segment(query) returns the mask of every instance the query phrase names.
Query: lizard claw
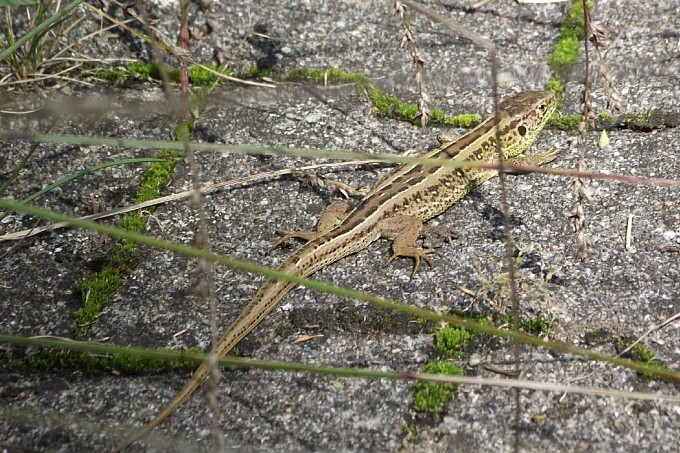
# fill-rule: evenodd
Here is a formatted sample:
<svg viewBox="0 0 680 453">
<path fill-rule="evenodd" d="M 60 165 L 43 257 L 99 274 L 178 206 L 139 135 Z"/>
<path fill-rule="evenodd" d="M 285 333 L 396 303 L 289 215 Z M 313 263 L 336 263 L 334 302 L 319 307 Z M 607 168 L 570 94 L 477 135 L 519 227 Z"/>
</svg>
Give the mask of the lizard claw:
<svg viewBox="0 0 680 453">
<path fill-rule="evenodd" d="M 411 247 L 399 250 L 394 252 L 387 262 L 388 265 L 398 257 L 409 257 L 415 259 L 414 268 L 412 272 L 412 277 L 415 275 L 419 268 L 421 257 L 430 267 L 434 267 L 433 266 L 432 262 L 428 255 L 429 254 L 434 252 L 434 249 L 426 248 L 420 248 Z"/>
</svg>

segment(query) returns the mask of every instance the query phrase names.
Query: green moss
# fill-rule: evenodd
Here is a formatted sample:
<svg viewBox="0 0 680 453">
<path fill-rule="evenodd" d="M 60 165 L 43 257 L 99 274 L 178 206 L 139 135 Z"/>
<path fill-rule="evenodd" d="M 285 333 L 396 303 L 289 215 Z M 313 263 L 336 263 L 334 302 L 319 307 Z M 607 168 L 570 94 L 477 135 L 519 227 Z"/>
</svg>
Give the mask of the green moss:
<svg viewBox="0 0 680 453">
<path fill-rule="evenodd" d="M 241 74 L 240 78 L 242 79 L 249 80 L 265 78 L 273 78 L 277 74 L 273 70 L 269 69 L 263 69 L 254 64 L 252 65 Z"/>
<path fill-rule="evenodd" d="M 430 362 L 426 365 L 426 369 L 427 373 L 434 374 L 440 374 L 458 376 L 463 375 L 462 371 L 459 367 L 452 363 L 447 361 L 439 360 L 435 360 Z"/>
<path fill-rule="evenodd" d="M 564 102 L 563 95 L 565 89 L 563 83 L 559 79 L 553 78 L 546 84 L 546 88 L 554 93 L 555 93 L 557 101 L 555 110 L 553 116 L 557 115 L 559 111 L 561 111 Z"/>
<path fill-rule="evenodd" d="M 565 90 L 564 85 L 561 80 L 554 78 L 552 78 L 546 85 L 547 89 L 553 92 L 557 95 L 561 97 L 563 95 L 564 91 Z"/>
<path fill-rule="evenodd" d="M 257 65 L 253 64 L 248 68 L 241 74 L 240 78 L 249 80 L 257 78 L 258 74 L 258 69 Z"/>
<path fill-rule="evenodd" d="M 652 116 L 650 112 L 639 112 L 636 116 L 637 121 L 642 123 L 643 122 L 648 122 L 651 117 Z"/>
<path fill-rule="evenodd" d="M 435 414 L 441 413 L 452 397 L 452 393 L 450 388 L 445 388 L 450 384 L 440 384 L 428 382 L 424 382 L 416 384 L 416 390 L 414 396 L 414 405 L 417 410 L 429 412 Z"/>
<path fill-rule="evenodd" d="M 648 122 L 651 117 L 651 113 L 649 112 L 638 112 L 637 114 L 633 115 L 629 115 L 630 118 L 624 116 L 624 121 L 629 120 L 628 122 L 633 122 L 639 124 L 644 124 Z"/>
<path fill-rule="evenodd" d="M 195 65 L 191 65 L 188 70 L 189 79 L 193 87 L 194 86 L 210 86 L 222 79 L 210 71 Z M 221 67 L 215 63 L 212 63 L 209 67 L 211 70 L 224 75 L 231 75 L 232 73 L 231 69 Z"/>
<path fill-rule="evenodd" d="M 642 343 L 638 343 L 630 350 L 630 354 L 632 359 L 640 362 L 648 363 L 652 362 L 656 360 L 656 353 L 654 352 L 648 347 Z"/>
<path fill-rule="evenodd" d="M 612 124 L 615 120 L 614 116 L 605 112 L 599 112 L 597 115 L 598 120 L 603 123 Z"/>
<path fill-rule="evenodd" d="M 144 79 L 154 79 L 159 80 L 161 77 L 160 70 L 157 64 L 153 63 L 149 63 L 133 62 L 128 65 L 126 69 L 127 69 L 129 74 L 137 78 Z"/>
<path fill-rule="evenodd" d="M 558 129 L 566 131 L 571 130 L 577 127 L 581 120 L 582 116 L 579 114 L 565 115 L 555 112 L 550 118 L 546 124 L 550 127 L 554 127 Z"/>
<path fill-rule="evenodd" d="M 565 20 L 562 25 L 560 32 L 561 36 L 568 36 L 573 37 L 579 40 L 583 40 L 585 35 L 584 28 L 584 15 L 583 2 L 579 0 L 575 2 L 569 11 Z M 587 1 L 589 10 L 591 10 L 594 6 L 594 0 Z"/>
<path fill-rule="evenodd" d="M 642 343 L 637 343 L 627 352 L 624 355 L 631 360 L 646 363 L 652 362 L 656 360 L 656 354 L 648 347 Z M 628 348 L 633 341 L 628 341 L 620 337 L 617 342 L 617 351 L 622 351 Z"/>
<path fill-rule="evenodd" d="M 127 214 L 122 218 L 119 224 L 120 227 L 126 230 L 138 233 L 143 231 L 146 226 L 146 219 L 142 217 L 140 213 L 136 211 Z"/>
<path fill-rule="evenodd" d="M 648 367 L 654 369 L 666 369 L 667 367 L 656 358 L 656 353 L 643 343 L 638 342 L 628 351 L 624 354 L 622 356 L 631 360 L 643 363 Z M 617 341 L 616 348 L 617 352 L 620 353 L 629 347 L 634 342 L 620 337 Z M 651 377 L 651 373 L 643 372 L 640 374 L 646 377 Z"/>
<path fill-rule="evenodd" d="M 76 371 L 88 374 L 100 373 L 104 372 L 108 373 L 112 370 L 127 374 L 137 374 L 151 370 L 192 370 L 196 368 L 195 362 L 187 359 L 162 360 L 157 358 L 147 358 L 136 355 L 115 354 L 111 355 L 94 355 L 82 352 L 59 349 L 44 349 L 19 359 L 10 357 L 7 353 L 0 354 L 2 358 L 0 368 L 4 371 L 20 371 L 51 372 Z M 199 349 L 193 348 L 186 351 L 186 353 L 201 353 Z"/>
<path fill-rule="evenodd" d="M 155 162 L 149 165 L 142 176 L 137 194 L 134 200 L 135 205 L 158 197 L 161 190 L 171 182 L 174 174 L 175 167 L 181 156 L 181 152 L 176 150 L 164 150 L 157 153 L 157 157 L 166 160 L 158 162 Z M 135 231 L 142 231 L 140 230 L 132 230 Z"/>
<path fill-rule="evenodd" d="M 372 89 L 368 93 L 373 106 L 378 112 L 387 117 L 407 121 L 413 124 L 419 124 L 419 119 L 415 118 L 418 113 L 418 106 L 414 103 L 407 103 L 394 96 L 385 93 L 376 89 Z"/>
<path fill-rule="evenodd" d="M 582 2 L 578 1 L 573 4 L 563 23 L 553 52 L 549 58 L 548 63 L 553 72 L 563 81 L 566 80 L 566 77 L 578 60 L 580 50 L 580 46 L 585 36 L 583 15 L 584 13 Z M 592 0 L 588 5 L 591 10 L 594 3 Z"/>
<path fill-rule="evenodd" d="M 405 442 L 412 443 L 416 442 L 417 438 L 417 429 L 416 427 L 412 425 L 407 425 L 409 426 L 404 426 L 402 430 L 403 436 Z"/>
<path fill-rule="evenodd" d="M 132 272 L 136 265 L 137 259 L 134 242 L 124 238 L 113 250 L 108 261 L 101 270 L 90 277 L 79 281 L 75 285 L 75 291 L 81 295 L 82 305 L 74 314 L 74 336 L 78 339 L 85 339 L 89 334 L 91 325 L 97 318 L 109 301 L 113 299 L 124 276 Z M 167 160 L 150 164 L 146 169 L 141 179 L 140 184 L 134 203 L 141 203 L 158 197 L 161 190 L 171 181 L 175 166 L 180 156 L 180 151 L 159 151 L 158 156 Z M 124 215 L 120 222 L 119 226 L 126 230 L 139 233 L 144 231 L 148 220 L 137 211 L 133 211 Z M 147 210 L 153 212 L 154 208 L 150 206 Z"/>
<path fill-rule="evenodd" d="M 443 123 L 447 119 L 444 111 L 440 109 L 433 109 L 430 113 L 430 121 L 433 121 L 439 123 Z"/>
<path fill-rule="evenodd" d="M 581 42 L 575 38 L 569 36 L 568 38 L 562 39 L 557 43 L 548 61 L 549 66 L 555 71 L 559 73 L 565 73 L 571 70 L 578 60 Z"/>
<path fill-rule="evenodd" d="M 184 140 L 185 138 L 189 138 L 194 129 L 195 124 L 192 120 L 191 122 L 184 122 L 175 127 L 174 131 L 175 139 L 180 142 Z M 177 151 L 173 152 L 167 151 L 162 151 L 164 154 L 165 152 L 169 153 L 168 159 L 174 159 L 177 163 L 181 157 L 181 153 Z"/>
<path fill-rule="evenodd" d="M 379 113 L 387 117 L 406 121 L 416 125 L 420 125 L 420 117 L 418 117 L 418 106 L 414 103 L 407 103 L 394 96 L 385 93 L 375 88 L 373 88 L 367 91 L 374 107 Z M 430 121 L 431 124 L 440 124 L 452 127 L 458 127 L 467 128 L 476 126 L 482 122 L 481 116 L 474 114 L 463 114 L 455 116 L 447 117 L 441 109 L 435 109 L 431 112 Z"/>
<path fill-rule="evenodd" d="M 147 221 L 137 210 L 124 215 L 119 224 L 120 227 L 128 231 L 139 233 L 143 232 L 147 225 Z M 117 257 L 112 261 L 114 265 L 118 266 L 124 261 L 129 261 L 126 254 L 130 253 L 134 250 L 135 242 L 128 239 L 122 239 L 115 252 L 114 252 Z"/>
<path fill-rule="evenodd" d="M 474 336 L 475 334 L 462 327 L 456 327 L 446 326 L 435 333 L 434 340 L 434 347 L 439 351 L 448 356 L 453 358 L 461 356 L 464 352 L 470 341 Z"/>
<path fill-rule="evenodd" d="M 112 82 L 119 82 L 128 79 L 138 79 L 142 80 L 153 79 L 160 79 L 160 71 L 157 65 L 153 63 L 132 62 L 126 66 L 109 69 L 93 67 L 84 69 L 84 73 Z"/>
<path fill-rule="evenodd" d="M 86 72 L 108 81 L 117 82 L 127 79 L 133 79 L 146 80 L 150 79 L 157 80 L 162 80 L 161 73 L 159 66 L 155 63 L 134 62 L 122 68 L 107 69 L 93 68 L 87 70 Z M 194 87 L 207 86 L 211 85 L 218 81 L 219 77 L 211 72 L 203 68 L 196 65 L 192 65 L 188 69 L 189 80 Z M 180 83 L 180 70 L 177 68 L 169 68 L 167 72 L 169 79 L 176 83 Z M 213 71 L 221 73 L 225 75 L 231 75 L 232 71 L 228 68 L 222 68 L 213 63 L 208 67 Z"/>
<path fill-rule="evenodd" d="M 114 82 L 126 78 L 126 73 L 125 69 L 118 68 L 110 69 L 102 69 L 96 68 L 94 69 L 88 69 L 83 72 L 92 74 L 102 79 L 107 81 Z"/>
<path fill-rule="evenodd" d="M 435 333 L 434 346 L 436 350 L 451 358 L 462 358 L 478 347 L 489 347 L 490 342 L 498 342 L 499 338 L 489 335 L 480 333 L 462 328 L 447 326 Z M 555 320 L 541 316 L 537 316 L 520 323 L 520 330 L 535 336 L 547 336 Z M 513 322 L 513 315 L 496 313 L 492 315 L 479 314 L 471 318 L 478 323 L 485 326 L 495 326 L 499 328 L 512 328 Z M 452 313 L 457 316 L 470 318 L 470 315 L 465 313 Z"/>
<path fill-rule="evenodd" d="M 558 111 L 562 104 L 561 99 L 564 92 L 564 83 L 578 60 L 580 51 L 581 44 L 585 36 L 584 27 L 584 16 L 583 4 L 580 0 L 573 3 L 573 4 L 560 28 L 560 32 L 554 48 L 548 60 L 548 64 L 553 74 L 551 80 L 545 87 L 558 95 Z M 594 1 L 590 0 L 588 4 L 589 9 L 593 9 Z"/>
<path fill-rule="evenodd" d="M 553 320 L 545 317 L 537 316 L 532 319 L 521 324 L 521 330 L 531 335 L 541 337 L 547 337 L 549 333 L 551 327 L 553 323 Z"/>
<path fill-rule="evenodd" d="M 462 327 L 445 326 L 434 333 L 434 348 L 443 355 L 450 358 L 461 358 L 468 355 L 473 345 L 480 340 L 484 341 L 488 336 L 475 332 Z M 473 319 L 480 324 L 488 326 L 494 325 L 494 322 L 488 317 L 484 315 L 476 315 Z M 462 317 L 469 317 L 469 314 L 463 313 L 455 313 L 455 315 Z"/>
<path fill-rule="evenodd" d="M 413 409 L 410 414 L 412 420 L 405 432 L 407 441 L 417 438 L 417 430 L 420 425 L 429 425 L 439 421 L 452 397 L 456 384 L 446 383 L 419 382 L 415 386 L 413 398 Z M 474 348 L 482 347 L 487 350 L 501 347 L 502 340 L 490 335 L 477 333 L 464 328 L 446 326 L 434 333 L 434 346 L 437 351 L 447 357 L 458 358 L 467 354 Z M 453 315 L 473 319 L 480 324 L 487 326 L 512 326 L 512 316 L 496 313 L 492 315 L 480 314 L 473 316 L 467 313 L 454 310 Z M 464 375 L 459 367 L 447 360 L 437 359 L 426 364 L 426 371 L 433 374 Z M 547 335 L 553 321 L 543 317 L 537 317 L 522 324 L 522 329 L 533 334 Z"/>
<path fill-rule="evenodd" d="M 555 93 L 557 100 L 556 109 L 552 116 L 558 115 L 558 112 L 562 109 L 563 103 L 563 96 L 565 89 L 563 82 L 559 79 L 554 77 L 546 84 L 546 89 Z"/>
<path fill-rule="evenodd" d="M 494 324 L 493 320 L 489 317 L 485 315 L 479 315 L 474 317 L 475 321 L 482 325 L 492 327 Z"/>
<path fill-rule="evenodd" d="M 75 332 L 74 332 L 76 339 L 84 338 L 89 332 L 91 324 L 99 315 L 108 302 L 113 298 L 121 282 L 121 272 L 117 267 L 115 262 L 108 262 L 104 268 L 90 278 L 81 280 L 75 284 L 76 291 L 80 293 L 82 297 L 83 305 L 74 313 Z"/>
<path fill-rule="evenodd" d="M 285 80 L 293 82 L 302 82 L 311 80 L 316 83 L 321 84 L 326 83 L 331 84 L 354 83 L 358 84 L 362 88 L 374 88 L 370 78 L 363 74 L 344 71 L 335 68 L 323 69 L 315 69 L 299 68 L 289 72 Z"/>
<path fill-rule="evenodd" d="M 416 410 L 426 412 L 437 419 L 443 413 L 447 405 L 452 398 L 455 385 L 450 383 L 418 382 L 415 387 L 413 403 Z M 461 369 L 452 363 L 440 360 L 435 360 L 427 364 L 426 371 L 431 374 L 440 374 L 458 376 L 463 374 Z"/>
<path fill-rule="evenodd" d="M 632 116 L 628 115 L 623 115 L 621 119 L 624 124 L 632 124 L 634 120 Z"/>
<path fill-rule="evenodd" d="M 217 80 L 217 76 L 214 74 L 201 67 L 192 65 L 188 69 L 188 74 L 190 82 L 194 86 L 205 86 L 214 84 Z M 220 73 L 220 68 L 215 64 L 213 63 L 210 68 Z"/>
<path fill-rule="evenodd" d="M 460 128 L 472 128 L 482 123 L 482 119 L 479 115 L 475 114 L 462 114 L 456 116 L 446 117 L 439 121 L 441 123 L 448 126 Z"/>
<path fill-rule="evenodd" d="M 417 104 L 405 102 L 395 96 L 390 95 L 380 90 L 374 86 L 370 78 L 363 74 L 344 71 L 332 68 L 326 70 L 301 68 L 292 71 L 285 77 L 285 81 L 298 82 L 311 81 L 321 84 L 333 84 L 352 83 L 356 84 L 358 92 L 367 94 L 373 106 L 378 113 L 390 118 L 406 121 L 416 125 L 420 124 Z M 482 119 L 478 115 L 469 114 L 447 117 L 441 109 L 434 109 L 430 114 L 430 122 L 455 127 L 473 127 L 481 123 Z"/>
</svg>

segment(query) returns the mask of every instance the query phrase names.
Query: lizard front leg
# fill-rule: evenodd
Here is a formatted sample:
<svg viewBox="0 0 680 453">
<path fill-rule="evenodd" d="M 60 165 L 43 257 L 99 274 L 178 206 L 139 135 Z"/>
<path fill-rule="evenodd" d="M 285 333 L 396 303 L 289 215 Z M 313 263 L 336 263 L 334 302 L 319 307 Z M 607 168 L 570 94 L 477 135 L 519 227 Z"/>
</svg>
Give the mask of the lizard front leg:
<svg viewBox="0 0 680 453">
<path fill-rule="evenodd" d="M 505 160 L 506 165 L 516 166 L 539 167 L 554 160 L 559 154 L 558 150 L 553 149 L 534 155 L 524 155 Z M 510 174 L 519 174 L 530 173 L 529 170 L 524 171 L 507 172 Z"/>
<path fill-rule="evenodd" d="M 434 253 L 434 249 L 413 247 L 415 242 L 419 236 L 423 228 L 423 222 L 418 218 L 413 216 L 403 215 L 397 215 L 380 221 L 379 227 L 382 236 L 392 239 L 392 254 L 387 263 L 391 263 L 396 257 L 409 257 L 413 258 L 415 262 L 412 277 L 418 271 L 421 257 L 432 268 L 432 263 L 427 254 Z"/>
<path fill-rule="evenodd" d="M 287 241 L 294 238 L 310 241 L 323 234 L 331 230 L 341 223 L 350 207 L 348 203 L 344 202 L 334 202 L 327 207 L 317 222 L 316 231 L 306 230 L 299 230 L 289 231 L 272 245 L 273 249 L 280 247 Z"/>
</svg>

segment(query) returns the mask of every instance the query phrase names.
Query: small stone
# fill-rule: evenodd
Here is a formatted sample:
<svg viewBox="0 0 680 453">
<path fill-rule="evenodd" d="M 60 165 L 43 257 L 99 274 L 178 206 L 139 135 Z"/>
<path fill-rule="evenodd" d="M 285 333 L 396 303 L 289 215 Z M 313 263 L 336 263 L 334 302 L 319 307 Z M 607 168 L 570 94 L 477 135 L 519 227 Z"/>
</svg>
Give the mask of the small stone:
<svg viewBox="0 0 680 453">
<path fill-rule="evenodd" d="M 316 112 L 312 113 L 311 113 L 305 117 L 305 121 L 308 123 L 318 123 L 321 117 L 320 113 Z"/>
<path fill-rule="evenodd" d="M 663 239 L 666 241 L 672 241 L 677 235 L 677 233 L 673 231 L 667 230 L 669 231 L 664 231 L 662 234 Z"/>
</svg>

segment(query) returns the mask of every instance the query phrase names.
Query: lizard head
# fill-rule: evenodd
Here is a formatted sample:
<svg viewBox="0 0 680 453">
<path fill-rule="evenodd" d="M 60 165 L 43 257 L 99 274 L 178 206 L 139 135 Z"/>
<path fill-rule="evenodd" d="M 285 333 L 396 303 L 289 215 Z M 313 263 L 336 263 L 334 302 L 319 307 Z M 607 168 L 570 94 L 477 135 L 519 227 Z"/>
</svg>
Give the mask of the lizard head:
<svg viewBox="0 0 680 453">
<path fill-rule="evenodd" d="M 517 156 L 532 145 L 554 111 L 557 103 L 555 93 L 548 91 L 527 91 L 506 99 L 499 104 L 503 145 L 507 157 Z"/>
</svg>

